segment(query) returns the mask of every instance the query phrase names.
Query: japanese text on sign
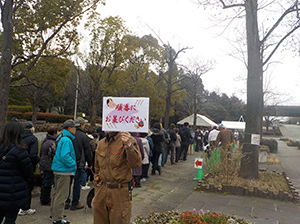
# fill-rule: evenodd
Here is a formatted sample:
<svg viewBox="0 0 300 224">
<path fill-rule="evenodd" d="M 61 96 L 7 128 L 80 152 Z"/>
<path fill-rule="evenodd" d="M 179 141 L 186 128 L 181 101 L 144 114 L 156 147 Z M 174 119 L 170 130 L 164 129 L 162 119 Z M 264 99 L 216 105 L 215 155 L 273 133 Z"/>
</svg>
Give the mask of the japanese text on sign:
<svg viewBox="0 0 300 224">
<path fill-rule="evenodd" d="M 111 97 L 103 97 L 103 108 L 102 129 L 105 131 L 119 131 L 140 132 L 148 132 L 149 112 L 149 98 L 133 98 Z"/>
</svg>

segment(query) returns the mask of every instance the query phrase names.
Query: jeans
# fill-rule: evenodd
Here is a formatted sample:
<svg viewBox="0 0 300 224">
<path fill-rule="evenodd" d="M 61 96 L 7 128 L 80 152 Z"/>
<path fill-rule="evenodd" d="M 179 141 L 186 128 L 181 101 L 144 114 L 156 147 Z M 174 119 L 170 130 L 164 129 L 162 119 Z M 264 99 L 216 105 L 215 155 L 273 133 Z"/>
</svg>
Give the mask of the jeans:
<svg viewBox="0 0 300 224">
<path fill-rule="evenodd" d="M 180 153 L 184 153 L 183 161 L 184 160 L 188 159 L 187 158 L 187 153 L 189 145 L 189 142 L 182 142 L 181 144 L 181 148 L 182 152 Z"/>
<path fill-rule="evenodd" d="M 81 184 L 83 176 L 84 170 L 85 169 L 77 169 L 74 177 L 75 178 L 71 178 L 69 188 L 69 192 L 68 197 L 66 201 L 68 203 L 70 203 L 71 202 L 70 197 L 71 188 L 73 180 L 74 179 L 73 189 L 72 206 L 74 206 L 78 205 L 80 197 L 81 189 Z"/>
<path fill-rule="evenodd" d="M 87 179 L 87 175 L 88 177 L 87 171 L 85 171 L 82 176 L 81 186 L 86 186 Z"/>
<path fill-rule="evenodd" d="M 175 144 L 172 142 L 166 146 L 166 153 L 165 162 L 166 164 L 168 155 L 170 155 L 170 158 L 171 164 L 174 164 L 175 154 Z"/>
<path fill-rule="evenodd" d="M 0 210 L 0 222 L 1 224 L 3 220 L 5 217 L 5 220 L 3 224 L 15 224 L 15 220 L 16 221 L 19 209 L 15 209 L 17 210 L 12 210 L 6 211 Z"/>
<path fill-rule="evenodd" d="M 51 188 L 54 183 L 54 176 L 53 171 L 43 171 L 44 173 L 44 178 L 42 184 L 43 187 Z"/>
</svg>

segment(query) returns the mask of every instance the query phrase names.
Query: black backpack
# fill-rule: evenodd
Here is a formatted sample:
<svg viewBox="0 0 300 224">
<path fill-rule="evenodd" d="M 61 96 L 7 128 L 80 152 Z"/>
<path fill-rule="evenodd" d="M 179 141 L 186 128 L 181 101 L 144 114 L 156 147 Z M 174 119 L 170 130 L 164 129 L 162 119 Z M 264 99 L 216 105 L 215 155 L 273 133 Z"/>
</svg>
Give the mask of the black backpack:
<svg viewBox="0 0 300 224">
<path fill-rule="evenodd" d="M 52 163 L 53 159 L 55 155 L 57 146 L 60 141 L 62 138 L 62 137 L 66 137 L 70 138 L 71 142 L 73 140 L 68 136 L 63 136 L 62 134 L 62 136 L 51 144 L 48 150 L 48 157 L 50 162 Z"/>
<path fill-rule="evenodd" d="M 171 137 L 169 132 L 167 130 L 165 137 L 165 142 L 166 144 L 170 144 L 171 142 Z"/>
</svg>

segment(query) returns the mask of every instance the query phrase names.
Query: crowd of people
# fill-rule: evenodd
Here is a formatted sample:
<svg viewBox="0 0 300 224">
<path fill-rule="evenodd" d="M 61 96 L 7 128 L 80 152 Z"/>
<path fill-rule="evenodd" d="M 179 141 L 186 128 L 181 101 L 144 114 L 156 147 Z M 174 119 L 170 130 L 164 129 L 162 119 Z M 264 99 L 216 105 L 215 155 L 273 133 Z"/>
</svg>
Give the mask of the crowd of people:
<svg viewBox="0 0 300 224">
<path fill-rule="evenodd" d="M 172 123 L 166 131 L 160 123 L 154 123 L 147 133 L 111 132 L 103 132 L 100 127 L 95 130 L 85 127 L 88 121 L 81 117 L 74 120 L 70 119 L 63 123 L 62 130 L 54 127 L 49 128 L 39 150 L 38 141 L 34 134 L 34 126 L 31 121 L 26 121 L 21 124 L 17 120 L 7 123 L 0 141 L 0 223 L 14 223 L 18 215 L 30 215 L 35 213 L 36 209 L 31 208 L 31 196 L 35 182 L 34 175 L 35 169 L 39 168 L 43 173 L 43 179 L 40 192 L 40 205 L 50 206 L 49 216 L 54 224 L 69 224 L 64 215 L 64 210 L 69 209 L 73 211 L 82 209 L 86 206 L 80 202 L 81 190 L 87 190 L 94 186 L 92 205 L 94 209 L 94 223 L 129 223 L 131 215 L 131 192 L 134 187 L 139 188 L 150 176 L 162 175 L 162 167 L 169 162 L 172 165 L 177 165 L 181 159 L 184 163 L 193 152 L 206 151 L 210 157 L 210 151 L 216 148 L 220 143 L 223 150 L 230 150 L 231 144 L 237 140 L 237 134 L 221 125 L 210 130 L 198 128 L 194 132 L 187 121 L 181 128 Z"/>
</svg>

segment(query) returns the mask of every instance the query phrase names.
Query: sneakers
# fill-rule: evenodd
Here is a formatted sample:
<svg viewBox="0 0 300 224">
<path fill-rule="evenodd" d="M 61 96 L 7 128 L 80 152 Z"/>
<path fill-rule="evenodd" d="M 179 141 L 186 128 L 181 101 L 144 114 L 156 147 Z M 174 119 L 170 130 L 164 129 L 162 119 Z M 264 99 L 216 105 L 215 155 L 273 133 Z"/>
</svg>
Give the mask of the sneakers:
<svg viewBox="0 0 300 224">
<path fill-rule="evenodd" d="M 70 203 L 69 202 L 65 202 L 65 206 L 64 209 L 66 210 L 70 208 Z"/>
<path fill-rule="evenodd" d="M 144 178 L 143 178 L 139 181 L 144 182 L 148 179 Z"/>
<path fill-rule="evenodd" d="M 53 224 L 70 224 L 70 222 L 63 219 L 63 220 L 53 222 Z"/>
<path fill-rule="evenodd" d="M 67 216 L 65 215 L 61 216 L 63 217 L 63 220 L 67 218 Z M 50 215 L 49 220 L 52 221 L 52 216 L 51 217 Z"/>
<path fill-rule="evenodd" d="M 84 205 L 83 204 L 79 202 L 76 206 L 72 205 L 70 209 L 70 210 L 75 211 L 73 210 L 83 209 L 84 207 Z"/>
<path fill-rule="evenodd" d="M 89 190 L 90 188 L 90 186 L 86 185 L 87 186 L 82 186 L 81 189 L 84 190 Z"/>
<path fill-rule="evenodd" d="M 20 209 L 18 213 L 19 216 L 30 215 L 34 214 L 35 212 L 36 214 L 36 209 L 32 209 L 24 210 Z"/>
</svg>

